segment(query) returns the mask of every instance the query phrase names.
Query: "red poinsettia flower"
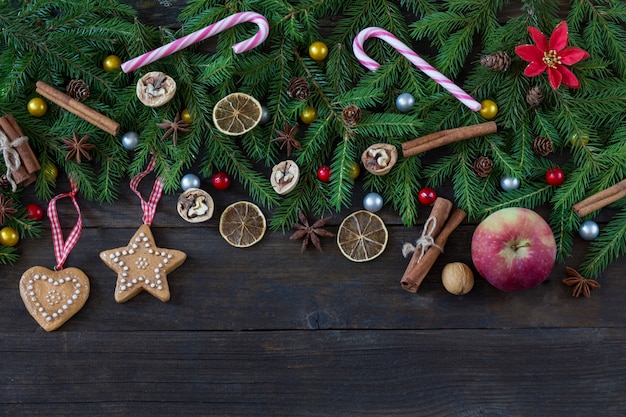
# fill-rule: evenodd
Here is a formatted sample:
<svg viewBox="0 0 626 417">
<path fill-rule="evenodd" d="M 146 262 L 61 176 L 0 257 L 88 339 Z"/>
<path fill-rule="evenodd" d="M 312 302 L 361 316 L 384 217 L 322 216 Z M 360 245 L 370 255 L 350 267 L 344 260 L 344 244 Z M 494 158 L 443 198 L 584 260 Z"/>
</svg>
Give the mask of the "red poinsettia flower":
<svg viewBox="0 0 626 417">
<path fill-rule="evenodd" d="M 536 45 L 520 45 L 515 48 L 515 53 L 524 60 L 531 63 L 524 69 L 524 75 L 531 77 L 540 75 L 547 69 L 549 82 L 552 88 L 556 90 L 562 83 L 571 88 L 579 88 L 580 84 L 576 76 L 564 65 L 572 65 L 589 57 L 588 53 L 582 49 L 574 47 L 566 47 L 568 42 L 568 29 L 566 21 L 563 21 L 557 25 L 548 41 L 545 35 L 538 29 L 531 26 L 527 28 L 531 37 L 534 41 Z"/>
</svg>

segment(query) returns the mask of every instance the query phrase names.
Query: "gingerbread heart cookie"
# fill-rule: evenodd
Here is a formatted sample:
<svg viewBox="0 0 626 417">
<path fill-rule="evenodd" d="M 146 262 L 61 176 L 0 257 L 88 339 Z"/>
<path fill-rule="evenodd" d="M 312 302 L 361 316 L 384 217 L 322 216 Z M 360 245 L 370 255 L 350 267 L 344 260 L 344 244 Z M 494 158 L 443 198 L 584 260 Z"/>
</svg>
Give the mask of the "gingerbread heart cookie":
<svg viewBox="0 0 626 417">
<path fill-rule="evenodd" d="M 43 329 L 49 332 L 58 328 L 79 311 L 87 301 L 90 290 L 89 278 L 80 270 L 76 268 L 67 268 L 57 271 L 50 270 L 44 267 L 37 266 L 29 269 L 22 275 L 19 285 L 21 297 L 28 311 L 31 315 Z"/>
</svg>

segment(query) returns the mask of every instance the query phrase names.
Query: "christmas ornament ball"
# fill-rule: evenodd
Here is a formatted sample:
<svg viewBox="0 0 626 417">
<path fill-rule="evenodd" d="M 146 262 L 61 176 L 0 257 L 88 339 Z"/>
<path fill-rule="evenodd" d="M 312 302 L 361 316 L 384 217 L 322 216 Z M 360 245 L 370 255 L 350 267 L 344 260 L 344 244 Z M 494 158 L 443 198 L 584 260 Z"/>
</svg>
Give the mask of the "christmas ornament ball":
<svg viewBox="0 0 626 417">
<path fill-rule="evenodd" d="M 347 165 L 347 175 L 350 179 L 355 180 L 360 174 L 360 168 L 359 164 L 354 161 L 350 161 Z"/>
<path fill-rule="evenodd" d="M 331 175 L 331 170 L 330 166 L 326 165 L 319 167 L 317 171 L 317 176 L 320 181 L 327 183 L 330 181 Z"/>
<path fill-rule="evenodd" d="M 16 230 L 12 227 L 6 226 L 0 230 L 0 245 L 7 246 L 11 247 L 16 245 L 19 241 L 19 235 Z"/>
<path fill-rule="evenodd" d="M 396 106 L 397 110 L 403 113 L 409 112 L 413 108 L 415 104 L 415 99 L 413 95 L 409 93 L 402 93 L 397 97 L 396 102 Z"/>
<path fill-rule="evenodd" d="M 418 193 L 418 201 L 423 205 L 428 206 L 432 205 L 436 201 L 437 197 L 436 191 L 432 188 L 428 187 L 423 187 Z"/>
<path fill-rule="evenodd" d="M 215 174 L 214 174 L 211 181 L 214 188 L 218 190 L 225 190 L 229 188 L 231 183 L 231 179 L 229 175 L 227 173 L 223 172 L 219 172 Z"/>
<path fill-rule="evenodd" d="M 551 185 L 556 186 L 562 184 L 565 178 L 565 174 L 564 173 L 560 168 L 552 168 L 548 169 L 545 176 L 546 178 L 546 182 Z"/>
<path fill-rule="evenodd" d="M 572 146 L 584 146 L 588 144 L 589 142 L 589 135 L 583 133 L 583 134 L 574 133 L 570 138 L 569 141 Z"/>
<path fill-rule="evenodd" d="M 583 222 L 579 228 L 579 234 L 582 239 L 589 241 L 593 240 L 598 236 L 600 232 L 600 228 L 596 222 L 591 220 L 586 220 L 588 221 Z"/>
<path fill-rule="evenodd" d="M 30 100 L 27 104 L 27 109 L 30 114 L 35 117 L 41 117 L 46 114 L 47 110 L 47 104 L 44 99 L 39 97 L 35 97 Z"/>
<path fill-rule="evenodd" d="M 121 68 L 122 61 L 121 60 L 117 55 L 109 55 L 103 60 L 102 64 L 103 68 L 106 72 L 108 72 L 114 71 Z"/>
<path fill-rule="evenodd" d="M 468 293 L 474 286 L 474 276 L 472 271 L 466 264 L 459 262 L 454 262 L 446 265 L 442 271 L 442 283 L 447 291 L 455 295 L 463 295 Z"/>
<path fill-rule="evenodd" d="M 363 200 L 363 207 L 367 210 L 374 213 L 380 211 L 384 204 L 382 196 L 380 194 L 373 192 L 369 192 L 371 193 L 366 194 Z"/>
<path fill-rule="evenodd" d="M 263 125 L 267 124 L 271 119 L 271 115 L 268 108 L 266 106 L 262 105 L 262 113 L 260 123 Z"/>
<path fill-rule="evenodd" d="M 328 48 L 325 43 L 320 41 L 316 41 L 311 44 L 308 51 L 311 58 L 316 61 L 322 61 L 327 57 L 328 53 Z"/>
<path fill-rule="evenodd" d="M 130 151 L 134 150 L 138 144 L 139 142 L 139 135 L 137 132 L 131 131 L 127 131 L 122 137 L 122 144 L 124 148 Z"/>
<path fill-rule="evenodd" d="M 489 120 L 494 118 L 496 116 L 498 112 L 498 107 L 497 105 L 494 101 L 487 99 L 482 101 L 481 102 L 481 107 L 479 111 L 479 114 L 484 118 Z"/>
<path fill-rule="evenodd" d="M 189 174 L 184 175 L 181 180 L 181 187 L 183 191 L 185 191 L 191 188 L 200 188 L 201 184 L 200 178 L 197 175 L 189 173 Z"/>
<path fill-rule="evenodd" d="M 519 188 L 520 184 L 520 180 L 517 178 L 509 176 L 503 176 L 500 181 L 500 185 L 501 187 L 504 191 L 508 191 L 513 190 Z"/>
<path fill-rule="evenodd" d="M 308 125 L 315 121 L 317 117 L 317 110 L 314 108 L 310 106 L 306 106 L 300 115 L 300 120 L 304 123 Z"/>
<path fill-rule="evenodd" d="M 44 211 L 42 207 L 38 204 L 34 203 L 29 203 L 25 208 L 26 217 L 31 220 L 40 221 L 43 219 L 44 215 Z"/>
<path fill-rule="evenodd" d="M 189 110 L 190 109 L 185 108 L 181 113 L 181 119 L 184 123 L 191 124 L 193 121 L 191 114 Z"/>
<path fill-rule="evenodd" d="M 50 163 L 45 163 L 42 168 L 42 172 L 46 181 L 53 181 L 57 179 L 58 175 L 58 169 L 54 164 Z"/>
</svg>

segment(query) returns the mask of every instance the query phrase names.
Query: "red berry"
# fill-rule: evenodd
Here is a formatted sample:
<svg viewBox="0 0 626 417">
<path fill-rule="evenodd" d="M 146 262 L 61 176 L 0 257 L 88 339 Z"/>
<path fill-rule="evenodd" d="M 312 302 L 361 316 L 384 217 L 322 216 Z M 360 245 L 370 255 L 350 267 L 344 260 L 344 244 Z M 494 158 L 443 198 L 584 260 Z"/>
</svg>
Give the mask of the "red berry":
<svg viewBox="0 0 626 417">
<path fill-rule="evenodd" d="M 44 216 L 44 211 L 43 209 L 40 205 L 33 203 L 27 205 L 25 209 L 26 217 L 29 219 L 37 221 L 41 221 L 42 220 Z"/>
<path fill-rule="evenodd" d="M 546 180 L 548 184 L 555 186 L 562 184 L 565 178 L 565 175 L 563 171 L 559 168 L 551 168 L 547 170 L 546 175 Z"/>
<path fill-rule="evenodd" d="M 219 172 L 215 174 L 214 174 L 212 178 L 212 184 L 215 189 L 220 190 L 225 190 L 229 188 L 230 186 L 231 180 L 230 176 L 226 173 L 224 172 Z"/>
<path fill-rule="evenodd" d="M 420 190 L 418 194 L 418 198 L 419 202 L 423 205 L 429 206 L 433 204 L 436 200 L 437 199 L 437 195 L 434 189 L 429 187 L 425 187 Z"/>
<path fill-rule="evenodd" d="M 317 176 L 320 181 L 327 183 L 330 181 L 331 174 L 331 170 L 330 166 L 324 165 L 319 168 L 317 172 Z"/>
</svg>

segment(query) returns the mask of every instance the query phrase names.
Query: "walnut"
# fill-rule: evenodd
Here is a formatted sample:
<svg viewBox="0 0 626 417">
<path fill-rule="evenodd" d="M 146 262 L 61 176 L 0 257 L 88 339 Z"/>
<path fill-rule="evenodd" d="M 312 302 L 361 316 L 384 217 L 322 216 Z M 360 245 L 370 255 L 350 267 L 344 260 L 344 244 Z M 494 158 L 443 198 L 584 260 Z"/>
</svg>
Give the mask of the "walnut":
<svg viewBox="0 0 626 417">
<path fill-rule="evenodd" d="M 270 179 L 271 184 L 276 192 L 281 195 L 286 194 L 294 189 L 299 180 L 299 167 L 293 160 L 286 160 L 281 162 L 273 167 Z"/>
<path fill-rule="evenodd" d="M 136 92 L 138 97 L 143 104 L 149 107 L 158 107 L 166 103 L 174 96 L 176 89 L 176 83 L 172 78 L 161 72 L 149 72 L 142 77 L 137 84 Z"/>
<path fill-rule="evenodd" d="M 397 161 L 398 155 L 396 147 L 389 144 L 380 143 L 372 145 L 363 152 L 361 159 L 366 170 L 375 175 L 385 175 L 390 171 Z"/>
<path fill-rule="evenodd" d="M 185 220 L 191 223 L 197 223 L 207 221 L 212 217 L 214 209 L 214 203 L 212 198 L 206 191 L 196 188 L 189 188 L 178 197 L 177 210 L 180 216 Z"/>
<path fill-rule="evenodd" d="M 442 282 L 447 291 L 455 295 L 461 295 L 466 294 L 473 288 L 474 282 L 474 276 L 472 271 L 466 264 L 459 262 L 454 262 L 446 265 L 442 271 Z"/>
</svg>

